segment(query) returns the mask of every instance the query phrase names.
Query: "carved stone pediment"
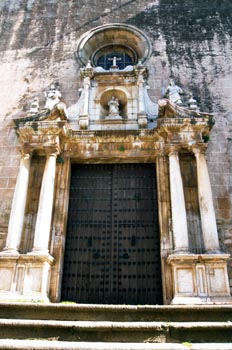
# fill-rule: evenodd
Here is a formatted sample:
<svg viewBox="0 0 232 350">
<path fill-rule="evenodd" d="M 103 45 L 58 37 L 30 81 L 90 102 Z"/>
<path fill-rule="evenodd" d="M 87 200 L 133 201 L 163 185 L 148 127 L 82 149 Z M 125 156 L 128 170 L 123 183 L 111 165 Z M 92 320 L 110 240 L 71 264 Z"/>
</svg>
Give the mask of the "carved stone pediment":
<svg viewBox="0 0 232 350">
<path fill-rule="evenodd" d="M 31 121 L 33 122 L 18 123 L 17 127 L 17 131 L 21 142 L 23 146 L 27 145 L 31 146 L 33 150 L 38 151 L 44 153 L 44 147 L 49 144 L 50 145 L 57 145 L 60 147 L 63 141 L 67 131 L 66 125 L 66 121 Z"/>
<path fill-rule="evenodd" d="M 213 125 L 213 114 L 192 110 L 182 106 L 178 106 L 178 105 L 171 102 L 170 100 L 166 99 L 162 99 L 158 101 L 158 117 L 161 118 L 200 118 L 207 119 L 211 121 L 211 125 Z"/>
<path fill-rule="evenodd" d="M 66 105 L 62 102 L 61 102 L 57 104 L 50 112 L 43 116 L 43 115 L 39 117 L 39 120 L 54 121 L 52 120 L 56 121 L 63 120 L 67 120 L 67 114 Z"/>
<path fill-rule="evenodd" d="M 167 99 L 163 99 L 158 101 L 159 108 L 158 113 L 158 118 L 157 122 L 159 134 L 165 139 L 166 143 L 178 143 L 182 145 L 186 143 L 191 144 L 198 142 L 203 142 L 209 134 L 211 129 L 214 124 L 214 118 L 213 114 L 196 111 L 191 110 L 185 107 L 178 106 Z"/>
<path fill-rule="evenodd" d="M 65 103 L 61 102 L 55 106 L 52 110 L 45 108 L 41 110 L 37 113 L 33 114 L 28 113 L 28 115 L 23 118 L 18 119 L 14 119 L 14 122 L 17 128 L 17 130 L 20 126 L 25 125 L 28 123 L 34 122 L 47 121 L 62 121 L 67 120 L 67 115 Z"/>
</svg>

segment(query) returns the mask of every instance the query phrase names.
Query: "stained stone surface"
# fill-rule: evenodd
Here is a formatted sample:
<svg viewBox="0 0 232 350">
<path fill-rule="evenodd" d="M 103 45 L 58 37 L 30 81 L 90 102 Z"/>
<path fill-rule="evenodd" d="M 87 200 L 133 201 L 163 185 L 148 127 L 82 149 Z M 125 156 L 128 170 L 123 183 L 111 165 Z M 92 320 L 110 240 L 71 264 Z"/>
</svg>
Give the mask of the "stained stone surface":
<svg viewBox="0 0 232 350">
<path fill-rule="evenodd" d="M 202 0 L 155 0 L 151 1 L 143 0 L 93 0 L 79 1 L 49 0 L 45 2 L 41 0 L 0 0 L 0 7 L 0 100 L 1 104 L 0 127 L 0 246 L 4 245 L 13 193 L 17 175 L 20 157 L 18 140 L 12 119 L 23 117 L 30 106 L 33 99 L 38 96 L 41 107 L 45 105 L 45 94 L 52 82 L 59 82 L 63 100 L 68 107 L 76 103 L 81 85 L 81 81 L 78 74 L 79 68 L 74 56 L 78 38 L 87 31 L 99 25 L 118 22 L 136 26 L 148 35 L 152 43 L 152 55 L 147 66 L 149 70 L 149 95 L 154 102 L 163 96 L 171 76 L 185 92 L 183 98 L 187 101 L 191 91 L 201 110 L 214 113 L 216 122 L 209 141 L 207 156 L 221 246 L 226 253 L 232 252 L 232 223 L 231 219 L 232 181 L 232 49 L 232 4 L 230 0 Z M 230 283 L 232 287 L 232 260 L 229 264 Z"/>
</svg>

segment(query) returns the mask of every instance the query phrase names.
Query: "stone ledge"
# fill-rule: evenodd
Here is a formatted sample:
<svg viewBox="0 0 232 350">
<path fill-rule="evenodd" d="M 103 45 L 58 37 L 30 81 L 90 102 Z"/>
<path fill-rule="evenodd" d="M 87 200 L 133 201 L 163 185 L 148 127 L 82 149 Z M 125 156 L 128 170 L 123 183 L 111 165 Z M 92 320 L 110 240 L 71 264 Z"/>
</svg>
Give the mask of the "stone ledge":
<svg viewBox="0 0 232 350">
<path fill-rule="evenodd" d="M 87 329 L 90 331 L 95 329 L 98 330 L 130 330 L 143 331 L 147 329 L 153 329 L 164 330 L 165 328 L 182 329 L 206 329 L 210 327 L 212 330 L 215 329 L 232 329 L 232 322 L 229 321 L 225 322 L 165 322 L 154 321 L 146 322 L 124 322 L 102 321 L 72 321 L 42 320 L 38 320 L 4 319 L 0 319 L 0 328 L 7 326 L 21 326 L 33 328 L 43 327 L 60 328 L 68 328 L 70 327 L 80 329 Z"/>
<path fill-rule="evenodd" d="M 184 344 L 163 343 L 159 344 L 152 343 L 144 343 L 140 344 L 134 343 L 105 343 L 99 342 L 95 343 L 83 342 L 63 342 L 52 340 L 20 340 L 2 339 L 0 345 L 0 350 L 57 350 L 112 350 L 191 350 L 232 350 L 232 343 L 193 343 L 184 345 Z"/>
<path fill-rule="evenodd" d="M 168 263 L 170 263 L 174 261 L 193 262 L 203 262 L 214 261 L 216 260 L 217 262 L 229 260 L 230 254 L 221 253 L 209 254 L 194 254 L 188 253 L 190 254 L 173 254 L 169 255 L 168 259 Z"/>
<path fill-rule="evenodd" d="M 0 302 L 0 318 L 7 318 L 36 319 L 73 320 L 93 320 L 128 321 L 136 321 L 140 320 L 149 321 L 183 321 L 187 322 L 192 321 L 228 321 L 232 319 L 232 303 L 224 305 L 221 303 L 216 304 L 186 305 L 111 305 L 91 304 L 61 303 L 44 303 L 24 302 L 20 300 L 17 302 Z"/>
<path fill-rule="evenodd" d="M 46 320 L 40 320 L 0 319 L 0 339 L 6 337 L 10 339 L 23 339 L 28 340 L 33 339 L 41 340 L 52 339 L 62 341 L 78 341 L 95 343 L 96 341 L 105 342 L 116 342 L 158 343 L 177 342 L 181 343 L 186 341 L 193 342 L 201 341 L 202 343 L 211 341 L 218 342 L 232 342 L 232 322 L 122 322 L 100 321 L 68 321 Z"/>
<path fill-rule="evenodd" d="M 27 254 L 21 254 L 9 251 L 9 253 L 6 249 L 6 251 L 2 250 L 4 251 L 0 252 L 0 262 L 9 262 L 26 263 L 45 262 L 49 262 L 47 263 L 52 264 L 54 260 L 54 258 L 49 254 L 42 253 L 42 254 L 31 252 Z"/>
</svg>

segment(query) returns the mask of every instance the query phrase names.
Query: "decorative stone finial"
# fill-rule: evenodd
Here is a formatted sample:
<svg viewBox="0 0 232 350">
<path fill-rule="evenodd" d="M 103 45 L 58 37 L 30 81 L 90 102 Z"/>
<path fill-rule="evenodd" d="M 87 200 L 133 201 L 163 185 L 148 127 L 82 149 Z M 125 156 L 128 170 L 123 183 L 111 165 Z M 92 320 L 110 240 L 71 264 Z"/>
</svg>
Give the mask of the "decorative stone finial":
<svg viewBox="0 0 232 350">
<path fill-rule="evenodd" d="M 193 95 L 194 94 L 190 93 L 190 97 L 188 101 L 188 105 L 191 110 L 196 110 L 198 109 L 197 102 L 193 97 Z"/>
<path fill-rule="evenodd" d="M 38 97 L 35 97 L 31 103 L 30 109 L 29 112 L 30 115 L 34 115 L 38 113 L 39 111 L 39 101 Z"/>
<path fill-rule="evenodd" d="M 85 67 L 80 69 L 80 73 L 82 78 L 86 78 L 87 77 L 91 79 L 92 78 L 94 73 L 94 69 L 92 65 L 90 60 L 89 59 Z"/>
<path fill-rule="evenodd" d="M 88 69 L 92 69 L 93 68 L 90 60 L 88 60 L 88 62 L 85 68 Z"/>
</svg>

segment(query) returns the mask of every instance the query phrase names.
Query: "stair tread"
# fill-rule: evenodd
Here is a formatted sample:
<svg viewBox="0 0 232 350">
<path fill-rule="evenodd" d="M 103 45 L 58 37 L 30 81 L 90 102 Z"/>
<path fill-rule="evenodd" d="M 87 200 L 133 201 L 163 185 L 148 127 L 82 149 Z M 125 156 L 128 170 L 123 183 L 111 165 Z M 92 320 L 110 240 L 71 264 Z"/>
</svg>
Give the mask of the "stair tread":
<svg viewBox="0 0 232 350">
<path fill-rule="evenodd" d="M 9 350 L 7 349 L 16 350 L 57 350 L 100 350 L 191 350 L 232 350 L 232 343 L 193 343 L 189 344 L 181 343 L 183 344 L 177 343 L 111 343 L 97 342 L 93 343 L 85 342 L 73 342 L 50 340 L 37 340 L 1 339 L 0 344 L 0 350 Z"/>
<path fill-rule="evenodd" d="M 0 319 L 0 326 L 6 325 L 13 326 L 18 326 L 16 325 L 25 326 L 37 326 L 63 327 L 61 328 L 69 327 L 73 327 L 87 329 L 85 328 L 92 329 L 136 329 L 141 330 L 143 329 L 158 328 L 156 327 L 163 328 L 169 327 L 178 328 L 232 328 L 232 321 L 222 321 L 208 322 L 210 321 L 202 322 L 203 321 L 195 322 L 164 322 L 154 321 L 144 322 L 138 321 L 138 322 L 98 321 L 70 321 L 50 320 L 10 319 Z"/>
<path fill-rule="evenodd" d="M 185 305 L 140 305 L 109 304 L 89 304 L 67 303 L 63 302 L 59 303 L 45 303 L 23 302 L 0 302 L 0 307 L 24 308 L 25 306 L 29 308 L 52 309 L 57 309 L 61 308 L 65 309 L 67 308 L 85 310 L 129 310 L 133 311 L 140 310 L 162 311 L 166 312 L 168 311 L 183 310 L 191 311 L 190 310 L 196 311 L 197 310 L 204 311 L 202 310 L 208 311 L 212 311 L 216 310 L 227 309 L 232 310 L 232 302 L 227 302 L 221 303 L 221 302 L 209 304 Z"/>
<path fill-rule="evenodd" d="M 0 303 L 0 319 L 15 319 L 52 320 L 75 321 L 100 321 L 123 322 L 149 322 L 153 321 L 162 322 L 196 322 L 200 321 L 205 322 L 213 322 L 217 320 L 222 322 L 226 322 L 232 319 L 232 305 L 192 305 L 188 306 L 184 305 L 129 305 L 107 305 L 75 304 L 65 304 L 59 303 L 55 304 L 23 303 Z"/>
</svg>

